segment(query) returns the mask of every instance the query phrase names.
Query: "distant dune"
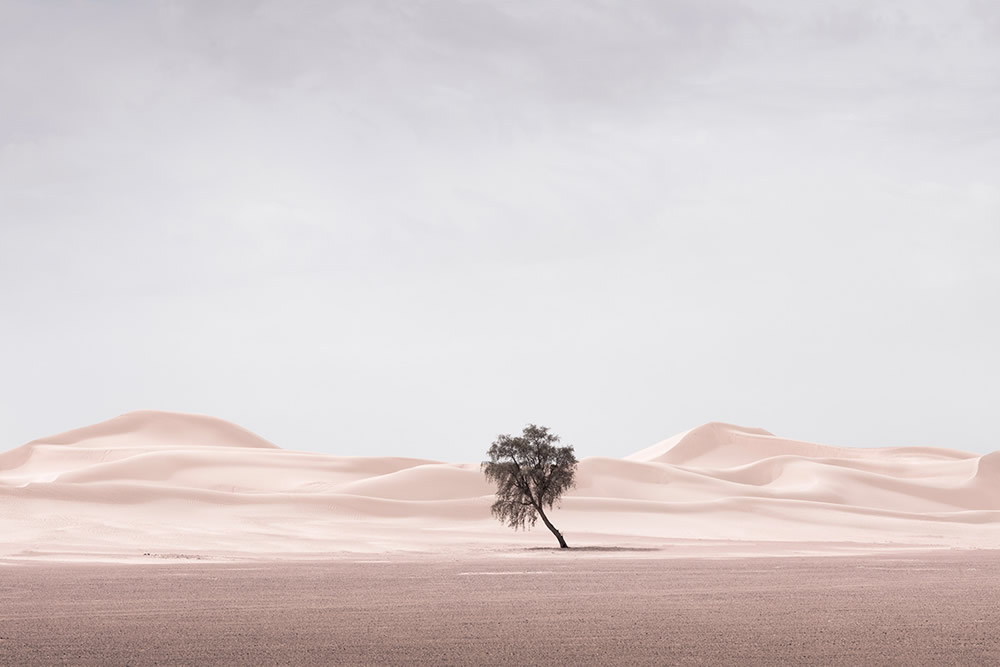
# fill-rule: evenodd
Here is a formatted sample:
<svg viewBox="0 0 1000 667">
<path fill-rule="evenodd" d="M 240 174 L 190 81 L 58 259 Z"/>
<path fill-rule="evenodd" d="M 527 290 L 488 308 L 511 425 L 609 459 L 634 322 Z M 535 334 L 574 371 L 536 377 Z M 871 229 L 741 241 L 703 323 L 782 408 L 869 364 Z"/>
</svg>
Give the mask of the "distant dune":
<svg viewBox="0 0 1000 667">
<path fill-rule="evenodd" d="M 543 529 L 518 534 L 501 526 L 488 515 L 494 489 L 482 478 L 478 464 L 452 464 L 420 459 L 381 457 L 342 457 L 284 450 L 236 425 L 212 417 L 142 410 L 23 445 L 0 455 L 0 557 L 173 554 L 304 556 L 344 552 L 486 548 L 490 545 L 549 546 L 553 538 Z M 675 545 L 684 540 L 718 540 L 926 544 L 961 547 L 1000 547 L 1000 452 L 982 456 L 946 449 L 916 448 L 852 449 L 788 440 L 759 429 L 710 422 L 621 459 L 594 457 L 581 460 L 577 485 L 552 516 L 572 545 Z"/>
</svg>

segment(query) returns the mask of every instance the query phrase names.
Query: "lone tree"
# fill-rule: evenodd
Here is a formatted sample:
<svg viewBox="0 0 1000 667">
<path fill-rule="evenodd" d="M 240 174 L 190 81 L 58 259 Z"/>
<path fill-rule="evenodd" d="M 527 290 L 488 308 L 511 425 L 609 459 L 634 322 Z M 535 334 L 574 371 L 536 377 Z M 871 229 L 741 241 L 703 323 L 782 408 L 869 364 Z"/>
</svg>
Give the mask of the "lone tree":
<svg viewBox="0 0 1000 667">
<path fill-rule="evenodd" d="M 524 428 L 521 436 L 501 435 L 493 442 L 487 453 L 490 460 L 482 463 L 482 470 L 488 480 L 497 484 L 497 498 L 491 508 L 492 515 L 515 530 L 534 526 L 539 515 L 544 524 L 555 536 L 561 548 L 569 548 L 561 533 L 551 524 L 543 508 L 551 508 L 564 492 L 573 487 L 577 463 L 572 446 L 557 446 L 558 436 L 549 432 L 548 428 L 530 424 Z"/>
</svg>

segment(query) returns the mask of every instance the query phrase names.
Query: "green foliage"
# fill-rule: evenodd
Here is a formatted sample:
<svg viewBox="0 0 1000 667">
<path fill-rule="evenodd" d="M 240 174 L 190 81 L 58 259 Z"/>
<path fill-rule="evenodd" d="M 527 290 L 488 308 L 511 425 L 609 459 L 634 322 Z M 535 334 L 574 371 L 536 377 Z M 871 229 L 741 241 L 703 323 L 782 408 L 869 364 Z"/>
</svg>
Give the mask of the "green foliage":
<svg viewBox="0 0 1000 667">
<path fill-rule="evenodd" d="M 500 435 L 492 444 L 487 453 L 490 460 L 482 463 L 482 469 L 487 479 L 497 485 L 497 498 L 491 508 L 492 515 L 510 527 L 523 529 L 535 525 L 539 514 L 548 528 L 563 542 L 561 536 L 547 520 L 543 508 L 551 508 L 564 492 L 573 487 L 577 463 L 572 446 L 557 446 L 560 438 L 544 427 L 531 424 L 524 428 L 521 436 Z"/>
</svg>

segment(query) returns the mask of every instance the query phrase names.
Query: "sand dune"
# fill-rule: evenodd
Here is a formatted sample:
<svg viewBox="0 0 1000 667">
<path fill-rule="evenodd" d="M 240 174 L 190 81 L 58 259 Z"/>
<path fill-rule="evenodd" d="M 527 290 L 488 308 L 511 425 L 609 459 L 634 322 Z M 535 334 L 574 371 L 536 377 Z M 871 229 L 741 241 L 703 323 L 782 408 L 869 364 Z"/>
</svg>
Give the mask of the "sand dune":
<svg viewBox="0 0 1000 667">
<path fill-rule="evenodd" d="M 544 529 L 515 534 L 488 516 L 493 491 L 476 464 L 452 464 L 420 459 L 381 457 L 342 457 L 284 450 L 236 425 L 206 416 L 143 411 L 35 441 L 0 454 L 0 557 L 42 553 L 123 554 L 188 551 L 201 554 L 306 554 L 397 549 L 473 548 L 477 545 L 548 545 L 553 539 Z M 679 539 L 788 540 L 920 543 L 959 546 L 1000 547 L 1000 451 L 984 456 L 939 448 L 851 449 L 783 439 L 763 430 L 711 422 L 621 459 L 592 457 L 581 460 L 577 485 L 552 516 L 572 544 L 669 544 Z"/>
<path fill-rule="evenodd" d="M 973 454 L 944 449 L 920 448 L 894 448 L 868 449 L 835 447 L 781 438 L 763 429 L 749 428 L 716 422 L 712 422 L 673 437 L 627 457 L 629 460 L 706 468 L 729 468 L 752 463 L 765 459 L 785 455 L 813 458 L 838 459 L 857 459 L 869 461 L 916 458 L 921 459 L 973 459 Z"/>
</svg>

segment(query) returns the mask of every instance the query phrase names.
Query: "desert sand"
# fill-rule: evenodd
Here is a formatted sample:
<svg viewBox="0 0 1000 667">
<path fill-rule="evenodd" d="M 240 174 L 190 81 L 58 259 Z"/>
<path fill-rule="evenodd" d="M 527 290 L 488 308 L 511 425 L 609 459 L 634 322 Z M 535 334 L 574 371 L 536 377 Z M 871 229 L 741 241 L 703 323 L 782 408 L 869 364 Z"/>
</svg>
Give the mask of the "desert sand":
<svg viewBox="0 0 1000 667">
<path fill-rule="evenodd" d="M 432 552 L 467 553 L 551 546 L 555 541 L 544 528 L 514 533 L 489 515 L 493 489 L 483 480 L 478 463 L 449 463 L 413 458 L 343 457 L 283 449 L 240 427 L 212 417 L 141 410 L 21 446 L 0 454 L 0 559 L 118 560 L 173 557 L 303 559 L 378 552 Z M 767 553 L 784 544 L 786 553 L 842 553 L 879 547 L 1000 548 L 1000 452 L 982 455 L 941 448 L 852 449 L 788 440 L 759 429 L 710 422 L 621 459 L 590 457 L 580 461 L 577 484 L 551 516 L 573 547 L 654 547 L 660 555 Z M 486 447 L 470 447 L 470 458 Z"/>
<path fill-rule="evenodd" d="M 822 664 L 975 665 L 1000 663 L 1000 557 L 1000 452 L 983 456 L 949 449 L 849 449 L 788 440 L 760 430 L 712 422 L 620 459 L 593 457 L 580 460 L 577 485 L 551 515 L 574 549 L 560 550 L 546 529 L 514 533 L 488 515 L 493 492 L 475 463 L 455 464 L 421 459 L 337 456 L 285 450 L 240 427 L 211 417 L 143 410 L 0 453 L 0 664 L 36 665 L 177 664 L 683 664 L 752 665 Z"/>
<path fill-rule="evenodd" d="M 24 563 L 0 569 L 0 665 L 50 665 L 279 664 L 288 665 L 614 665 L 1000 665 L 1000 562 L 990 551 L 956 550 L 873 556 L 694 559 L 599 558 L 589 551 L 548 550 L 521 558 L 413 556 L 316 562 L 208 563 L 149 565 Z"/>
</svg>

